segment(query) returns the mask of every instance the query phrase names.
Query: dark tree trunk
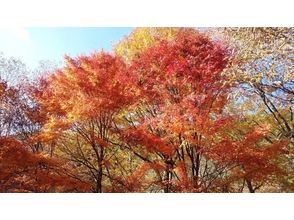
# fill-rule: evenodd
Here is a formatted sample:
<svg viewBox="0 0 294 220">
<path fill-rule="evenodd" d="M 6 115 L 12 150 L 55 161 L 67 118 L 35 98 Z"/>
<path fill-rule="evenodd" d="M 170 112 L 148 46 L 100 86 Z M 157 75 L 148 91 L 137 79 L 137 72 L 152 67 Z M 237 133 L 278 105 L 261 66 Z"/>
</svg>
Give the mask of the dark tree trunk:
<svg viewBox="0 0 294 220">
<path fill-rule="evenodd" d="M 164 193 L 170 193 L 171 191 L 171 184 L 172 174 L 171 170 L 173 169 L 173 161 L 169 159 L 170 160 L 165 161 L 166 167 L 164 180 L 165 182 Z"/>
<path fill-rule="evenodd" d="M 255 193 L 255 191 L 250 180 L 246 179 L 246 183 L 250 193 Z"/>
<path fill-rule="evenodd" d="M 165 172 L 165 179 L 164 177 L 165 182 L 164 193 L 169 193 L 170 191 L 169 175 L 169 170 L 168 168 Z"/>
<path fill-rule="evenodd" d="M 98 170 L 97 174 L 96 183 L 96 193 L 102 193 L 102 171 L 103 171 L 101 166 Z"/>
</svg>

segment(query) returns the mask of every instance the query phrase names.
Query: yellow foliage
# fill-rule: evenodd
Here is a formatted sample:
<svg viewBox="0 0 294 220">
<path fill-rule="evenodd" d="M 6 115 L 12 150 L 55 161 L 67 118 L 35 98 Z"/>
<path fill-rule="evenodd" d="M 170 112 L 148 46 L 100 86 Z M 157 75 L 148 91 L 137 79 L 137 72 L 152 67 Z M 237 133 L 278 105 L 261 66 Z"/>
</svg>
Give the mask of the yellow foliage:
<svg viewBox="0 0 294 220">
<path fill-rule="evenodd" d="M 122 40 L 116 45 L 114 49 L 116 54 L 119 56 L 123 57 L 126 61 L 130 61 L 131 60 L 146 49 L 147 48 L 155 44 L 161 40 L 163 39 L 168 40 L 172 40 L 176 35 L 180 29 L 178 28 L 166 27 L 168 28 L 154 28 L 146 27 L 144 28 L 136 28 L 129 36 Z"/>
</svg>

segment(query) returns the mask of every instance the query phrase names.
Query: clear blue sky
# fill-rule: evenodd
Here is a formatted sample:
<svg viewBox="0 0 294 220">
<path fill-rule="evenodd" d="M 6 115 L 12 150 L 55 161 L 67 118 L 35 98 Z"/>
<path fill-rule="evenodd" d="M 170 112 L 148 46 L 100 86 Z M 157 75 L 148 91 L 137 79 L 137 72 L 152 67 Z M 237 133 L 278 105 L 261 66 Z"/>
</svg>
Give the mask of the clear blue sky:
<svg viewBox="0 0 294 220">
<path fill-rule="evenodd" d="M 0 28 L 0 52 L 3 52 L 7 56 L 13 56 L 18 58 L 27 64 L 29 68 L 34 68 L 38 66 L 39 61 L 44 60 L 49 60 L 58 63 L 62 61 L 64 54 L 75 56 L 81 54 L 86 54 L 96 50 L 101 50 L 102 48 L 107 51 L 111 51 L 114 44 L 132 31 L 132 28 L 7 28 Z"/>
</svg>

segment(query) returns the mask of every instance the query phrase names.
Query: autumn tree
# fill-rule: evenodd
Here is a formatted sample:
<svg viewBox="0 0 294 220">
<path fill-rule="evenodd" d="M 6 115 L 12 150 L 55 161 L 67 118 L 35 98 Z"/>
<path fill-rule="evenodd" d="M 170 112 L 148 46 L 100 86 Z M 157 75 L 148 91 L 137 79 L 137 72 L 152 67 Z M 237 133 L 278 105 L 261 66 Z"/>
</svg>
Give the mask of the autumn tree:
<svg viewBox="0 0 294 220">
<path fill-rule="evenodd" d="M 89 190 L 89 185 L 76 179 L 69 175 L 72 172 L 70 166 L 68 166 L 61 161 L 51 158 L 47 155 L 40 153 L 33 153 L 25 146 L 14 138 L 12 137 L 0 137 L 0 165 L 1 169 L 0 174 L 0 192 L 84 192 Z"/>
<path fill-rule="evenodd" d="M 293 190 L 293 58 L 293 28 L 221 28 L 201 30 L 193 28 L 137 28 L 114 46 L 114 54 L 101 51 L 75 57 L 65 56 L 65 64 L 60 67 L 44 63 L 35 73 L 40 79 L 28 79 L 29 71 L 21 61 L 0 55 L 0 192 L 188 192 L 277 192 Z"/>
<path fill-rule="evenodd" d="M 173 179 L 178 177 L 174 170 L 178 166 L 184 162 L 188 161 L 191 178 L 196 191 L 199 183 L 200 159 L 202 152 L 202 142 L 206 133 L 210 128 L 214 127 L 214 123 L 220 123 L 223 119 L 219 117 L 226 100 L 226 95 L 228 88 L 222 80 L 221 71 L 226 67 L 228 51 L 219 43 L 213 42 L 193 29 L 181 29 L 175 39 L 170 41 L 164 40 L 141 53 L 138 59 L 133 59 L 132 70 L 139 78 L 138 86 L 141 92 L 142 98 L 138 104 L 137 118 L 128 120 L 135 120 L 134 128 L 130 128 L 126 137 L 129 143 L 140 145 L 144 147 L 150 152 L 154 152 L 155 156 L 150 160 L 149 156 L 144 160 L 148 163 L 155 163 L 162 166 L 155 166 L 163 169 L 159 173 L 159 178 L 165 192 L 169 192 L 173 191 L 171 183 Z"/>
<path fill-rule="evenodd" d="M 32 109 L 24 108 L 30 106 L 22 100 L 18 89 L 7 85 L 7 83 L 2 80 L 0 83 L 0 113 L 1 117 L 0 130 L 0 189 L 1 192 L 52 192 L 85 191 L 88 186 L 84 183 L 76 180 L 68 175 L 71 168 L 61 161 L 60 160 L 51 158 L 49 154 L 39 149 L 41 143 L 32 142 L 32 138 L 36 133 L 36 128 L 34 128 L 36 121 L 32 121 L 28 122 L 31 114 L 36 115 Z"/>
<path fill-rule="evenodd" d="M 60 150 L 68 160 L 72 161 L 78 169 L 75 169 L 84 175 L 93 185 L 93 192 L 104 192 L 103 185 L 107 180 L 103 181 L 106 177 L 111 180 L 109 168 L 110 164 L 109 161 L 115 152 L 112 142 L 116 139 L 115 131 L 119 128 L 115 122 L 117 114 L 126 106 L 130 104 L 134 98 L 135 90 L 131 87 L 133 78 L 128 75 L 126 65 L 122 60 L 104 52 L 100 52 L 87 56 L 82 56 L 75 58 L 66 57 L 66 66 L 58 71 L 43 82 L 42 90 L 37 91 L 36 94 L 42 107 L 50 114 L 46 125 L 44 129 L 44 136 L 48 139 L 58 139 L 56 148 Z"/>
<path fill-rule="evenodd" d="M 162 40 L 173 40 L 177 34 L 179 32 L 180 28 L 165 27 L 159 28 L 146 27 L 142 28 L 135 28 L 130 35 L 126 37 L 121 40 L 115 45 L 114 50 L 116 55 L 121 57 L 127 62 L 131 62 L 133 59 L 139 57 L 142 52 L 150 47 L 155 45 L 157 44 Z"/>
<path fill-rule="evenodd" d="M 272 129 L 266 139 L 271 143 L 278 139 L 288 139 L 290 143 L 290 147 L 287 154 L 284 154 L 284 158 L 283 162 L 285 171 L 289 174 L 281 181 L 285 183 L 285 186 L 291 188 L 293 181 L 293 148 L 293 89 L 293 28 L 220 28 L 211 30 L 212 35 L 216 35 L 224 41 L 234 49 L 234 57 L 232 57 L 232 67 L 226 71 L 232 81 L 239 83 L 234 92 L 235 103 L 231 106 L 235 109 L 236 103 L 242 104 L 242 111 L 249 121 L 251 121 L 258 125 L 265 123 L 270 124 Z"/>
<path fill-rule="evenodd" d="M 193 191 L 198 192 L 202 191 L 225 190 L 218 188 L 222 178 L 227 179 L 232 175 L 234 169 L 241 166 L 239 161 L 230 160 L 225 164 L 213 157 L 214 149 L 222 149 L 218 152 L 225 157 L 233 153 L 238 148 L 242 148 L 243 152 L 239 151 L 236 153 L 247 155 L 246 159 L 250 160 L 251 143 L 248 139 L 247 145 L 240 141 L 237 145 L 233 139 L 226 135 L 230 129 L 234 129 L 231 125 L 238 117 L 227 112 L 226 105 L 233 85 L 223 73 L 228 64 L 230 52 L 221 43 L 213 41 L 192 29 L 178 29 L 178 34 L 174 35 L 174 40 L 161 40 L 153 46 L 142 51 L 138 57 L 133 59 L 131 69 L 138 78 L 138 85 L 141 97 L 136 110 L 131 114 L 126 115 L 131 127 L 125 133 L 124 139 L 131 150 L 144 162 L 141 169 L 130 176 L 131 182 L 138 182 L 149 170 L 153 170 L 153 183 L 157 184 L 164 192 L 187 191 Z M 254 171 L 257 176 L 257 169 L 265 170 L 265 178 L 272 173 L 268 171 L 261 165 L 269 163 L 269 157 L 276 158 L 275 154 L 269 153 L 260 158 L 261 162 Z M 264 136 L 256 134 L 258 138 L 250 140 L 256 144 Z M 277 146 L 280 151 L 283 145 L 279 142 L 274 145 L 270 145 L 269 148 Z M 241 138 L 246 139 L 246 135 L 250 136 L 251 130 Z M 226 146 L 230 143 L 234 147 L 230 149 Z M 247 187 L 252 188 L 249 179 Z M 259 129 L 252 128 L 255 133 Z M 238 177 L 244 179 L 243 175 Z"/>
</svg>

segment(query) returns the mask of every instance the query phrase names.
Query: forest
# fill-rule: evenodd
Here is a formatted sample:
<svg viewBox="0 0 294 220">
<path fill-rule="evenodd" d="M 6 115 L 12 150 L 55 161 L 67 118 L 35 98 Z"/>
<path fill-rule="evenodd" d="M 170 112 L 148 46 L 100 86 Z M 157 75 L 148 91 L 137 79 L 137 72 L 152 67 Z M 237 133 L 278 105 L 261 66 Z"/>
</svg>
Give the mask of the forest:
<svg viewBox="0 0 294 220">
<path fill-rule="evenodd" d="M 134 28 L 132 32 L 114 44 L 112 52 L 98 51 L 73 57 L 65 55 L 62 67 L 44 62 L 33 74 L 21 60 L 0 53 L 0 192 L 7 193 L 19 192 L 24 193 L 174 193 L 233 193 L 294 192 L 294 28 L 157 28 Z"/>
</svg>

